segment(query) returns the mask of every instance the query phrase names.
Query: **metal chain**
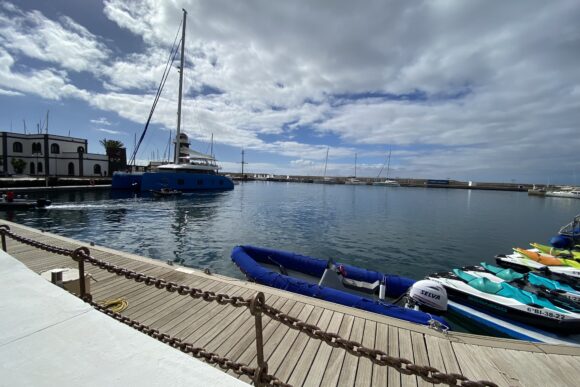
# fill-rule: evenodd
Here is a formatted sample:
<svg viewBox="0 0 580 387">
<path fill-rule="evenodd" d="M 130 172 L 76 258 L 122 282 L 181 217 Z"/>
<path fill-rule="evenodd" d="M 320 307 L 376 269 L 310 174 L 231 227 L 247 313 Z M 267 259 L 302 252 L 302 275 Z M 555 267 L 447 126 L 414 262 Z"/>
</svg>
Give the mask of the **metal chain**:
<svg viewBox="0 0 580 387">
<path fill-rule="evenodd" d="M 435 384 L 446 384 L 452 386 L 475 387 L 498 387 L 495 383 L 488 381 L 471 381 L 461 374 L 452 373 L 446 374 L 433 367 L 417 365 L 404 358 L 393 357 L 380 350 L 368 348 L 357 342 L 345 339 L 335 333 L 326 332 L 315 325 L 306 323 L 279 310 L 261 301 L 254 301 L 253 312 L 261 312 L 273 319 L 291 328 L 304 333 L 310 337 L 323 341 L 332 347 L 343 349 L 354 356 L 367 358 L 377 365 L 392 367 L 402 374 L 419 376 L 425 381 Z M 17 241 L 57 254 L 70 256 L 76 261 L 82 260 L 116 275 L 162 289 L 209 302 L 216 302 L 222 305 L 228 304 L 237 307 L 251 307 L 253 299 L 246 299 L 242 297 L 206 291 L 129 270 L 92 257 L 87 247 L 82 247 L 72 250 L 52 246 L 20 236 L 10 231 L 9 226 L 2 224 L 0 228 L 0 235 L 8 236 Z M 183 344 L 177 338 L 173 338 L 156 330 L 106 309 L 98 309 L 120 321 L 129 325 L 161 341 L 169 344 L 185 352 L 204 359 L 213 364 L 233 366 L 232 370 L 238 374 L 253 375 L 248 373 L 247 366 L 239 364 L 187 344 Z M 287 386 L 282 382 L 269 375 L 264 375 L 264 382 L 282 386 Z"/>
<path fill-rule="evenodd" d="M 204 348 L 198 347 L 194 347 L 191 343 L 184 342 L 180 339 L 161 332 L 158 330 L 138 322 L 128 317 L 124 316 L 94 302 L 85 300 L 97 310 L 113 318 L 118 321 L 131 327 L 157 340 L 194 357 L 205 361 L 210 364 L 216 364 L 221 368 L 227 370 L 231 370 L 238 375 L 244 375 L 254 379 L 257 369 L 246 364 L 236 362 L 212 352 L 208 352 Z M 260 379 L 262 383 L 284 387 L 291 387 L 291 385 L 283 382 L 274 376 L 263 373 Z"/>
</svg>

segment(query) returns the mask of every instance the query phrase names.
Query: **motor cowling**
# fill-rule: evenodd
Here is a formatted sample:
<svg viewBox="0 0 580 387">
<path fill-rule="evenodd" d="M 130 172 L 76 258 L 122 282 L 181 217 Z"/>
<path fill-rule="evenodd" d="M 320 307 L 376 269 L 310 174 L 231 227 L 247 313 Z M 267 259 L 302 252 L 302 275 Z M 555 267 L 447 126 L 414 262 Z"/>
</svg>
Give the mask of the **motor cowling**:
<svg viewBox="0 0 580 387">
<path fill-rule="evenodd" d="M 445 312 L 447 309 L 448 299 L 446 290 L 444 286 L 435 281 L 429 280 L 421 280 L 412 285 L 408 295 L 421 310 L 428 311 L 432 311 L 435 313 Z"/>
</svg>

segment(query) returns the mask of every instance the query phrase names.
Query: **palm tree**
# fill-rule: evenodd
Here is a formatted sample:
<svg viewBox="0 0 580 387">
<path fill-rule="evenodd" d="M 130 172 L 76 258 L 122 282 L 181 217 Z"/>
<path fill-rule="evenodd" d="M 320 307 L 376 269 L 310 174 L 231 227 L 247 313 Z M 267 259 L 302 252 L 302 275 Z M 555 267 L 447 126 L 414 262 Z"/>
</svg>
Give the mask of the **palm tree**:
<svg viewBox="0 0 580 387">
<path fill-rule="evenodd" d="M 104 140 L 100 140 L 100 144 L 105 148 L 105 150 L 113 149 L 117 149 L 124 148 L 125 147 L 123 143 L 120 141 L 115 140 L 111 140 L 103 139 Z"/>
</svg>

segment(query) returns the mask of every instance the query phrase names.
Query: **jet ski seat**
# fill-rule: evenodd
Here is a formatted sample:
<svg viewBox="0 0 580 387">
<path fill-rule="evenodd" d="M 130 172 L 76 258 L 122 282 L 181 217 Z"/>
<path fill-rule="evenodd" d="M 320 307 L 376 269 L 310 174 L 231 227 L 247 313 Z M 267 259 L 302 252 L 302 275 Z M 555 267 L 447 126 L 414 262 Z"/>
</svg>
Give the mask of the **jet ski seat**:
<svg viewBox="0 0 580 387">
<path fill-rule="evenodd" d="M 481 265 L 487 270 L 491 272 L 496 276 L 506 281 L 510 281 L 517 280 L 524 278 L 524 275 L 515 271 L 511 269 L 506 269 L 495 266 L 482 262 Z"/>
</svg>

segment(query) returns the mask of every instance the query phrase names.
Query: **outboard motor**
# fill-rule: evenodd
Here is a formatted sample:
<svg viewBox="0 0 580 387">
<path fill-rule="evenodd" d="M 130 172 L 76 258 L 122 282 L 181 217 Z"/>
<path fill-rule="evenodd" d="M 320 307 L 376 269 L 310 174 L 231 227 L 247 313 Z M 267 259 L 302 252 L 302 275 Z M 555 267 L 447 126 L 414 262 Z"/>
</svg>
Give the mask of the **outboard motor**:
<svg viewBox="0 0 580 387">
<path fill-rule="evenodd" d="M 413 284 L 408 293 L 406 307 L 410 308 L 419 309 L 425 312 L 439 315 L 447 311 L 448 299 L 446 290 L 443 285 L 435 281 L 429 280 L 421 280 Z"/>
</svg>

